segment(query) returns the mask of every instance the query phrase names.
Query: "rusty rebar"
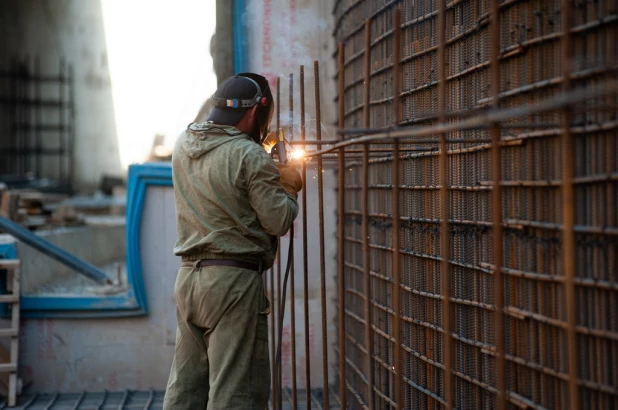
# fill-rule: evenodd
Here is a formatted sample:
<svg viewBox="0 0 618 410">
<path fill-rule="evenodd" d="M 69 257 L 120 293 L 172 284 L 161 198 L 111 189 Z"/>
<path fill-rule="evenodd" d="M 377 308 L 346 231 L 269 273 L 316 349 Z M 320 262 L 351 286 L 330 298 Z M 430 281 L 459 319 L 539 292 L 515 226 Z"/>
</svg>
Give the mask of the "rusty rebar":
<svg viewBox="0 0 618 410">
<path fill-rule="evenodd" d="M 266 272 L 262 274 L 262 279 L 264 291 L 265 296 L 268 298 L 268 285 L 269 287 L 268 278 L 268 272 Z M 271 392 L 274 391 L 273 378 L 272 379 L 274 360 L 270 360 L 269 367 L 271 379 Z M 272 344 L 273 342 L 272 337 L 269 337 L 269 345 L 272 352 Z M 271 327 L 271 330 L 275 328 Z M 271 408 L 267 406 L 267 409 Z"/>
<path fill-rule="evenodd" d="M 612 383 L 618 372 L 606 358 L 618 355 L 618 337 L 611 314 L 617 284 L 611 273 L 616 271 L 615 163 L 616 61 L 616 6 L 610 1 L 539 4 L 518 0 L 472 4 L 460 1 L 405 6 L 405 36 L 401 66 L 406 87 L 399 93 L 387 90 L 398 61 L 388 61 L 397 28 L 389 30 L 388 14 L 397 6 L 393 0 L 373 8 L 368 0 L 358 0 L 336 33 L 351 53 L 343 63 L 347 79 L 343 90 L 348 113 L 344 124 L 359 128 L 338 130 L 337 136 L 355 139 L 317 145 L 319 150 L 308 155 L 345 155 L 345 279 L 346 361 L 348 397 L 358 408 L 369 408 L 365 388 L 373 389 L 375 407 L 531 408 L 610 407 L 618 393 Z M 391 348 L 396 343 L 393 273 L 389 259 L 399 246 L 401 257 L 401 335 L 405 366 L 403 377 L 405 402 L 395 397 L 397 369 Z M 402 101 L 401 124 L 417 127 L 360 128 L 367 110 L 363 86 L 363 30 L 366 17 L 372 19 L 370 116 L 373 126 L 391 125 L 389 104 Z M 376 156 L 398 143 L 402 184 L 393 183 L 393 155 Z M 369 240 L 363 238 L 363 194 L 369 192 Z M 363 188 L 363 164 L 356 153 L 363 153 L 369 145 L 369 184 Z M 365 253 L 370 250 L 371 295 L 364 294 Z M 398 185 L 401 215 L 396 219 L 390 201 Z M 364 361 L 371 353 L 376 380 L 368 381 Z M 566 154 L 571 156 L 572 178 L 562 179 Z M 370 326 L 375 349 L 369 350 L 364 342 L 366 325 Z M 447 220 L 450 244 L 443 246 L 439 233 Z M 368 300 L 372 310 L 372 322 L 365 319 L 364 306 Z M 431 152 L 407 154 L 414 147 L 430 148 Z M 395 229 L 401 229 L 400 245 L 393 245 Z M 338 19 L 350 6 L 341 4 L 336 12 Z M 565 252 L 569 234 L 575 239 L 572 248 Z M 448 210 L 448 219 L 441 216 L 440 204 Z M 441 323 L 441 308 L 451 323 Z M 440 173 L 447 175 L 448 184 L 442 183 Z M 564 196 L 571 189 L 572 205 Z M 565 223 L 573 211 L 574 224 Z M 572 49 L 561 54 L 568 41 Z M 443 377 L 452 378 L 451 389 Z"/>
<path fill-rule="evenodd" d="M 576 329 L 577 321 L 576 311 L 577 303 L 575 292 L 575 238 L 574 226 L 575 222 L 573 177 L 574 173 L 573 146 L 573 140 L 570 131 L 570 109 L 567 105 L 563 111 L 561 120 L 563 128 L 561 138 L 562 182 L 561 194 L 562 198 L 563 225 L 562 234 L 562 251 L 564 275 L 565 279 L 564 288 L 565 295 L 564 304 L 567 320 L 567 349 L 569 380 L 569 409 L 576 410 L 580 407 L 579 399 L 577 362 L 578 358 Z M 571 83 L 571 63 L 572 50 L 570 28 L 572 24 L 571 19 L 571 0 L 561 0 L 561 24 L 563 33 L 561 42 L 562 54 L 562 90 L 564 94 L 570 91 Z"/>
<path fill-rule="evenodd" d="M 275 132 L 278 134 L 281 125 L 280 120 L 281 120 L 280 113 L 280 106 L 281 102 L 280 95 L 280 78 L 281 77 L 277 76 L 276 81 L 276 105 L 275 103 L 276 109 L 276 127 Z"/>
<path fill-rule="evenodd" d="M 282 294 L 281 284 L 282 280 L 281 243 L 280 238 L 277 238 L 276 269 L 276 302 L 274 299 L 274 308 L 275 324 L 278 329 L 280 318 L 282 313 L 279 307 L 281 304 L 280 298 Z M 278 135 L 281 125 L 281 94 L 280 77 L 278 76 L 276 80 L 276 132 Z M 277 391 L 276 395 L 277 401 L 276 401 L 278 410 L 281 410 L 281 404 L 282 396 L 281 398 L 282 386 L 282 362 L 279 360 L 276 370 L 276 375 Z M 280 334 L 277 330 L 276 335 Z M 277 342 L 282 343 L 278 339 Z"/>
<path fill-rule="evenodd" d="M 276 334 L 275 330 L 277 326 L 275 314 L 276 309 L 275 290 L 274 267 L 269 270 L 270 274 L 270 300 L 271 312 L 270 316 L 271 320 L 270 326 L 271 334 L 270 340 L 271 354 L 271 383 L 272 397 L 271 401 L 273 409 L 276 409 L 277 397 L 277 381 L 276 352 Z"/>
<path fill-rule="evenodd" d="M 318 192 L 319 230 L 320 264 L 321 307 L 322 311 L 322 333 L 323 369 L 324 409 L 330 409 L 329 399 L 328 362 L 327 312 L 326 295 L 325 245 L 324 242 L 324 211 L 323 188 L 323 167 L 322 158 L 318 156 L 317 165 Z M 316 140 L 321 140 L 321 112 L 319 66 L 318 61 L 314 61 L 315 106 L 316 114 Z"/>
<path fill-rule="evenodd" d="M 296 348 L 296 331 L 295 308 L 295 285 L 294 281 L 295 277 L 294 260 L 294 248 L 288 257 L 291 258 L 290 269 L 290 305 L 291 347 L 292 382 L 292 404 L 293 410 L 296 410 L 298 405 L 297 388 Z M 294 121 L 293 78 L 293 73 L 289 73 L 289 139 L 293 141 L 294 135 L 294 129 L 293 125 Z M 290 232 L 290 241 L 295 240 Z"/>
<path fill-rule="evenodd" d="M 368 197 L 369 161 L 369 145 L 364 143 L 363 148 L 362 182 L 363 186 L 362 195 L 362 214 L 363 250 L 364 284 L 363 289 L 365 296 L 365 344 L 366 352 L 367 405 L 370 410 L 374 409 L 375 404 L 374 391 L 373 341 L 371 295 L 371 289 L 369 235 L 369 223 L 368 219 L 369 207 Z M 370 98 L 371 86 L 370 88 L 371 76 L 370 70 L 371 62 L 371 19 L 365 20 L 365 38 L 364 71 L 365 80 L 363 90 L 363 128 L 370 128 Z"/>
<path fill-rule="evenodd" d="M 403 410 L 405 406 L 403 392 L 403 357 L 401 337 L 401 299 L 400 250 L 400 194 L 399 190 L 400 184 L 400 147 L 399 140 L 394 140 L 393 145 L 391 178 L 392 188 L 392 196 L 391 200 L 392 210 L 392 239 L 393 299 L 394 323 L 393 329 L 394 337 L 395 402 L 397 410 Z M 400 101 L 399 96 L 401 92 L 401 11 L 399 7 L 394 10 L 393 21 L 393 28 L 394 32 L 393 43 L 393 92 L 392 123 L 397 128 L 400 118 Z"/>
<path fill-rule="evenodd" d="M 540 114 L 562 109 L 567 106 L 573 105 L 586 100 L 613 95 L 618 87 L 618 81 L 612 79 L 572 91 L 555 97 L 549 98 L 539 103 L 534 103 L 496 111 L 490 111 L 460 122 L 444 123 L 423 127 L 408 127 L 393 131 L 386 131 L 350 139 L 335 143 L 328 148 L 309 153 L 305 157 L 315 157 L 352 145 L 357 145 L 369 142 L 376 144 L 380 141 L 407 138 L 403 141 L 407 144 L 425 144 L 431 142 L 440 142 L 420 138 L 448 132 L 478 129 L 485 128 L 488 123 L 502 122 L 532 114 Z M 470 142 L 474 139 L 466 139 L 462 141 L 447 140 L 447 143 Z M 476 141 L 492 142 L 488 138 Z"/>
<path fill-rule="evenodd" d="M 303 289 L 305 344 L 305 362 L 306 408 L 311 409 L 311 366 L 310 354 L 309 297 L 308 266 L 308 237 L 307 214 L 307 178 L 306 161 L 301 161 L 301 175 L 303 183 L 302 199 L 303 253 Z M 306 136 L 305 111 L 305 95 L 304 72 L 304 65 L 301 65 L 299 78 L 300 90 L 300 125 L 301 141 L 305 141 Z"/>
<path fill-rule="evenodd" d="M 443 377 L 445 406 L 447 410 L 451 410 L 454 406 L 453 399 L 453 380 L 452 376 L 453 358 L 453 345 L 451 333 L 451 312 L 450 297 L 451 293 L 450 274 L 450 244 L 448 170 L 447 137 L 446 133 L 440 133 L 440 179 L 441 183 L 440 196 L 440 216 L 441 220 L 440 229 L 441 272 L 441 293 L 444 298 L 442 302 L 442 326 L 446 330 L 443 336 L 443 349 L 444 371 Z M 439 122 L 443 123 L 446 118 L 446 49 L 445 45 L 446 19 L 446 0 L 438 0 L 438 83 L 438 102 Z"/>
<path fill-rule="evenodd" d="M 340 407 L 347 410 L 346 362 L 345 333 L 346 335 L 345 320 L 345 222 L 344 216 L 345 204 L 345 148 L 339 149 L 338 162 L 338 252 L 337 256 L 338 260 L 338 300 L 339 354 L 339 385 Z M 340 43 L 338 51 L 338 126 L 341 129 L 345 127 L 345 120 L 344 116 L 345 108 L 345 96 L 344 92 L 345 80 L 344 54 L 345 48 L 343 43 Z"/>
<path fill-rule="evenodd" d="M 362 169 L 362 203 L 361 207 L 362 219 L 362 223 L 363 275 L 364 310 L 365 316 L 364 322 L 365 326 L 366 372 L 365 378 L 367 379 L 367 405 L 369 409 L 373 409 L 375 404 L 374 395 L 374 388 L 373 347 L 371 297 L 370 253 L 371 251 L 369 244 L 369 203 L 368 199 L 369 195 L 368 190 L 369 168 L 369 148 L 368 144 L 364 144 L 363 162 Z"/>
<path fill-rule="evenodd" d="M 371 97 L 370 92 L 371 70 L 371 19 L 367 19 L 365 22 L 365 38 L 364 61 L 364 75 L 363 98 L 362 111 L 363 109 L 363 128 L 370 129 L 370 99 Z"/>
<path fill-rule="evenodd" d="M 503 260 L 502 198 L 502 188 L 501 183 L 502 179 L 501 138 L 500 123 L 493 123 L 490 131 L 492 142 L 491 152 L 492 170 L 494 183 L 492 191 L 493 247 L 493 256 L 494 260 L 493 275 L 495 314 L 495 330 L 494 334 L 496 349 L 496 370 L 497 404 L 498 410 L 506 410 L 508 405 L 505 355 L 506 351 L 504 306 L 504 294 L 505 290 L 502 266 Z M 500 50 L 499 7 L 499 0 L 492 0 L 490 13 L 491 47 L 490 51 L 491 91 L 495 108 L 499 109 L 500 79 L 500 64 L 499 60 Z"/>
</svg>

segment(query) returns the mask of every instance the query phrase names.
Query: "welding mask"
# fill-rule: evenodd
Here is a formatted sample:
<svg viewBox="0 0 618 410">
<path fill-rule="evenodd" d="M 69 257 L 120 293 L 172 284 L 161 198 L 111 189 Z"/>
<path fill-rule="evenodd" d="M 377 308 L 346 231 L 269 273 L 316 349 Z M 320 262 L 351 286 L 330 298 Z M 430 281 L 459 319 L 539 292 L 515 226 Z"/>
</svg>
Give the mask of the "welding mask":
<svg viewBox="0 0 618 410">
<path fill-rule="evenodd" d="M 252 73 L 242 73 L 225 80 L 213 95 L 212 100 L 214 106 L 208 118 L 209 122 L 225 125 L 234 125 L 238 123 L 249 109 L 256 106 L 256 125 L 250 136 L 255 142 L 260 144 L 267 134 L 274 110 L 273 105 L 272 94 L 267 79 L 260 75 Z"/>
</svg>

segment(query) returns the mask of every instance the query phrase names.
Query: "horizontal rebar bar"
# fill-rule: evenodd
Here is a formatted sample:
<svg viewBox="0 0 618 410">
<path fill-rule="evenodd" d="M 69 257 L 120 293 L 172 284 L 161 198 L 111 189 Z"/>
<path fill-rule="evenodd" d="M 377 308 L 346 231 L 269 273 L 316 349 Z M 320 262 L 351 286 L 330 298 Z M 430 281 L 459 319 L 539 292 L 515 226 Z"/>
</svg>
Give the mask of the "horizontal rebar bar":
<svg viewBox="0 0 618 410">
<path fill-rule="evenodd" d="M 374 143 L 379 140 L 391 140 L 397 138 L 416 138 L 457 131 L 472 129 L 485 126 L 489 123 L 498 123 L 523 116 L 548 112 L 560 109 L 588 99 L 605 97 L 618 92 L 618 80 L 606 80 L 599 84 L 575 91 L 565 93 L 542 102 L 529 105 L 497 110 L 488 110 L 484 113 L 457 123 L 443 124 L 427 127 L 412 127 L 408 129 L 389 131 L 342 141 L 326 149 L 306 154 L 307 157 L 317 156 L 334 151 L 336 149 L 352 145 L 367 143 Z M 405 143 L 424 143 L 424 140 L 416 139 Z"/>
</svg>

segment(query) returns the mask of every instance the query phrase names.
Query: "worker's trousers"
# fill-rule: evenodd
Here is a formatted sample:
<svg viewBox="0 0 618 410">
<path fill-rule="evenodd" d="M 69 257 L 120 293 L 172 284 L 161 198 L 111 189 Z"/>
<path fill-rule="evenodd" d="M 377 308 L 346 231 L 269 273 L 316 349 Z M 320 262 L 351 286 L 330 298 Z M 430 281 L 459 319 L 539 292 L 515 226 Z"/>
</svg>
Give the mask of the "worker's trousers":
<svg viewBox="0 0 618 410">
<path fill-rule="evenodd" d="M 269 303 L 264 293 L 262 276 L 253 271 L 239 268 L 214 266 L 210 267 L 181 267 L 178 273 L 174 293 L 177 309 L 178 327 L 174 357 L 164 401 L 163 410 L 264 410 L 269 398 L 270 377 L 267 316 Z"/>
</svg>

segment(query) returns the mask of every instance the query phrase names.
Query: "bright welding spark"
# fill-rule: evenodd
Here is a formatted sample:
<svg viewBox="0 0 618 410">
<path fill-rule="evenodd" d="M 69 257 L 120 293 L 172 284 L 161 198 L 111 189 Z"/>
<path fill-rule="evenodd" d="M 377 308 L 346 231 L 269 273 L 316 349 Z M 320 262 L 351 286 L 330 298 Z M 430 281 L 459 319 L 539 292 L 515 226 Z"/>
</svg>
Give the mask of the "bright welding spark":
<svg viewBox="0 0 618 410">
<path fill-rule="evenodd" d="M 275 143 L 273 142 L 266 142 L 268 143 L 264 143 L 262 146 L 267 153 L 270 154 L 273 147 L 274 147 Z"/>
<path fill-rule="evenodd" d="M 307 152 L 303 149 L 293 149 L 291 153 L 290 154 L 291 159 L 294 160 L 302 159 L 305 157 L 306 153 Z"/>
</svg>

